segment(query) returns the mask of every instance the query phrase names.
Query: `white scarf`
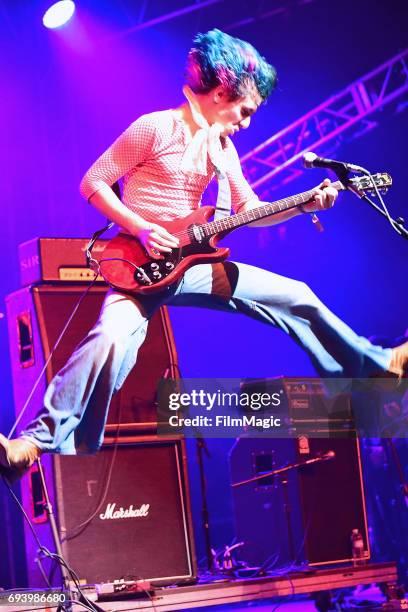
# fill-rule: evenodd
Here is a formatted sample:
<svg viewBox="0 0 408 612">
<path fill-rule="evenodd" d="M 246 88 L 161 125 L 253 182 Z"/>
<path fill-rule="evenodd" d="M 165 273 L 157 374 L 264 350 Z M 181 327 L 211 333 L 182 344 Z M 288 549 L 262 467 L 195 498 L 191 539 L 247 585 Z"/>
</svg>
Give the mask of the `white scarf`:
<svg viewBox="0 0 408 612">
<path fill-rule="evenodd" d="M 196 174 L 207 175 L 207 158 L 209 157 L 214 166 L 218 174 L 225 174 L 225 159 L 224 152 L 221 145 L 220 136 L 224 128 L 221 124 L 215 123 L 210 126 L 205 118 L 201 113 L 197 99 L 191 88 L 186 85 L 182 90 L 189 103 L 193 119 L 200 129 L 194 135 L 187 148 L 182 159 L 180 168 L 185 174 L 192 175 Z"/>
</svg>

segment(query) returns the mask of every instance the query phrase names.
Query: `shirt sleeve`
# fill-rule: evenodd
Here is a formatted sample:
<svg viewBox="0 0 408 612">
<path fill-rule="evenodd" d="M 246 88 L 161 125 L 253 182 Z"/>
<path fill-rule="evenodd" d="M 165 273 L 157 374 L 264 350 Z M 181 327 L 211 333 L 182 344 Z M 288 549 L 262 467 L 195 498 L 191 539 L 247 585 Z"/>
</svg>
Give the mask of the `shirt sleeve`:
<svg viewBox="0 0 408 612">
<path fill-rule="evenodd" d="M 136 166 L 148 160 L 154 153 L 156 138 L 156 124 L 152 115 L 143 115 L 130 125 L 104 153 L 100 156 L 86 173 L 81 182 L 80 187 L 81 194 L 88 200 L 99 190 L 106 185 L 110 186 Z"/>
<path fill-rule="evenodd" d="M 253 200 L 259 201 L 259 199 L 248 183 L 243 174 L 237 151 L 230 138 L 226 138 L 224 151 L 226 156 L 227 166 L 227 174 L 229 181 L 231 192 L 231 198 L 232 208 L 234 212 L 239 212 L 239 209 L 247 202 Z"/>
</svg>

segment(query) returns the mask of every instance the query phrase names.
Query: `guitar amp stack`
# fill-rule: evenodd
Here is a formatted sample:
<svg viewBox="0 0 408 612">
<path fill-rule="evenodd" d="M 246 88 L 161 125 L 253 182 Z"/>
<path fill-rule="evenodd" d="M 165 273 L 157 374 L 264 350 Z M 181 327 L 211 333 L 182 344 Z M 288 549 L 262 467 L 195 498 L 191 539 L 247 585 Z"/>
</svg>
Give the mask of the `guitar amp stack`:
<svg viewBox="0 0 408 612">
<path fill-rule="evenodd" d="M 157 383 L 162 378 L 177 380 L 179 373 L 177 353 L 167 308 L 162 306 L 151 318 L 146 338 L 139 352 L 137 362 L 121 389 L 112 399 L 102 450 L 94 456 L 71 457 L 46 454 L 42 461 L 64 555 L 85 583 L 110 583 L 125 578 L 161 585 L 195 582 L 197 574 L 184 440 L 176 436 L 171 439 L 157 437 Z M 341 393 L 329 405 L 319 380 L 263 379 L 243 382 L 241 389 L 250 392 L 283 390 L 289 416 L 295 435 L 288 439 L 239 438 L 229 454 L 231 482 L 251 480 L 287 464 L 295 467 L 285 480 L 272 476 L 233 490 L 233 503 L 237 537 L 244 542 L 244 558 L 253 565 L 267 568 L 272 552 L 281 563 L 305 562 L 315 566 L 351 561 L 350 534 L 356 529 L 362 536 L 365 560 L 370 559 L 370 553 L 359 444 L 347 395 Z M 9 295 L 6 300 L 15 407 L 17 416 L 29 398 L 34 384 L 39 381 L 17 433 L 31 421 L 41 407 L 45 390 L 52 377 L 63 367 L 78 344 L 95 323 L 108 288 L 101 277 L 87 292 L 55 351 L 54 345 L 95 273 L 87 267 L 86 252 L 88 240 L 69 238 L 38 238 L 20 245 L 20 268 L 22 289 Z M 53 546 L 49 518 L 44 512 L 44 498 L 37 466 L 22 481 L 22 503 L 31 521 L 35 523 L 43 544 L 49 548 Z M 42 586 L 41 569 L 34 563 L 39 551 L 26 524 L 24 525 L 27 586 L 38 588 Z M 108 241 L 99 240 L 92 250 L 97 260 Z M 48 567 L 52 583 L 61 584 L 54 567 Z"/>
<path fill-rule="evenodd" d="M 44 455 L 42 461 L 47 487 L 55 513 L 64 556 L 83 581 L 90 583 L 112 581 L 131 574 L 134 579 L 144 578 L 155 584 L 176 584 L 195 581 L 196 569 L 185 447 L 182 438 L 160 439 L 157 435 L 157 383 L 163 378 L 177 379 L 179 370 L 176 348 L 167 309 L 163 306 L 151 317 L 145 341 L 139 351 L 137 363 L 131 371 L 120 391 L 112 397 L 102 450 L 93 456 Z M 15 411 L 18 416 L 35 384 L 39 381 L 16 433 L 27 426 L 42 406 L 44 392 L 51 379 L 65 364 L 76 347 L 95 323 L 108 288 L 101 277 L 88 291 L 54 351 L 56 342 L 95 273 L 87 267 L 86 255 L 87 239 L 67 238 L 37 238 L 19 246 L 21 283 L 23 288 L 7 296 L 6 301 Z M 50 549 L 54 547 L 51 526 L 44 508 L 44 496 L 36 463 L 21 481 L 22 503 L 43 544 Z M 45 584 L 41 576 L 41 568 L 35 561 L 38 556 L 37 546 L 26 523 L 24 527 L 25 551 L 25 571 L 28 587 L 39 588 Z M 59 572 L 45 564 L 52 585 L 61 584 Z M 94 245 L 93 252 L 98 257 L 108 241 L 100 240 Z M 15 564 L 10 550 L 8 554 L 10 564 Z M 8 540 L 23 540 L 14 536 Z"/>
</svg>

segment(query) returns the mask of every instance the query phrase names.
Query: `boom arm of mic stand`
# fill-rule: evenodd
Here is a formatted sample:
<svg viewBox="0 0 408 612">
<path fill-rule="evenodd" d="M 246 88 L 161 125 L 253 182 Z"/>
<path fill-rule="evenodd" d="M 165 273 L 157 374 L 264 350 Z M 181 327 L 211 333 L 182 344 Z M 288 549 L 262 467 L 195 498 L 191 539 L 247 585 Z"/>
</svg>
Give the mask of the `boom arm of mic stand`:
<svg viewBox="0 0 408 612">
<path fill-rule="evenodd" d="M 303 467 L 320 462 L 332 459 L 335 457 L 334 452 L 333 455 L 327 456 L 329 455 L 316 456 L 306 460 L 286 465 L 280 468 L 266 472 L 257 476 L 241 481 L 230 484 L 232 488 L 236 488 L 248 484 L 253 483 L 272 476 L 281 475 L 291 470 L 303 468 Z"/>
</svg>

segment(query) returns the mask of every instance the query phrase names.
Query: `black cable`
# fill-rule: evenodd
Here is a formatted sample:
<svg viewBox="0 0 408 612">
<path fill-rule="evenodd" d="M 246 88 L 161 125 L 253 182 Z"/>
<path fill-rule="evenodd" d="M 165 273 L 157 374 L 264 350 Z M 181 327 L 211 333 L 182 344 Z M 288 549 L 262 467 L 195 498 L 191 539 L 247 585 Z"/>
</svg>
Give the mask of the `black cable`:
<svg viewBox="0 0 408 612">
<path fill-rule="evenodd" d="M 94 285 L 98 276 L 96 272 L 94 277 L 87 287 L 80 296 L 66 323 L 63 328 L 47 358 L 34 384 L 26 401 L 23 406 L 10 431 L 8 437 L 10 439 L 24 415 L 33 396 L 56 350 L 63 338 L 67 330 L 83 301 Z M 39 553 L 57 562 L 65 567 L 69 573 L 81 597 L 86 601 L 89 601 L 80 588 L 79 578 L 69 566 L 64 559 L 55 553 L 51 553 L 47 548 L 42 545 L 26 512 L 11 487 L 6 478 L 2 476 L 3 480 L 17 505 L 18 505 L 30 529 L 37 544 Z M 45 581 L 49 586 L 49 581 L 43 568 L 40 560 L 38 560 L 40 569 Z M 92 602 L 90 602 L 90 609 L 94 611 L 97 609 L 92 606 Z"/>
<path fill-rule="evenodd" d="M 400 235 L 402 236 L 403 234 L 397 222 L 393 220 L 384 201 L 373 176 L 369 170 L 362 168 L 361 170 L 368 176 L 373 186 L 376 196 L 377 196 L 389 223 L 394 230 Z M 382 209 L 379 207 L 376 208 L 380 211 Z M 365 199 L 365 196 L 361 199 Z"/>
<path fill-rule="evenodd" d="M 51 566 L 51 570 L 48 577 L 44 569 L 42 562 L 42 561 L 39 557 L 34 560 L 37 564 L 44 581 L 50 589 L 52 586 L 49 577 L 50 576 L 52 581 L 52 579 L 54 574 L 54 570 L 53 566 Z"/>
<path fill-rule="evenodd" d="M 86 248 L 86 252 L 88 263 L 91 268 L 96 274 L 86 289 L 80 296 L 73 310 L 56 341 L 45 362 L 32 388 L 28 397 L 14 423 L 7 438 L 10 439 L 24 415 L 33 396 L 55 352 L 83 301 L 94 285 L 99 275 L 100 269 L 100 264 L 97 260 L 93 259 L 91 252 L 95 242 L 100 235 L 112 227 L 112 222 L 100 230 L 95 232 Z M 65 603 L 75 603 L 81 605 L 85 608 L 94 612 L 96 609 L 84 594 L 81 589 L 78 577 L 75 572 L 59 554 L 50 552 L 47 548 L 42 545 L 28 516 L 24 508 L 15 494 L 6 478 L 2 476 L 4 482 L 21 511 L 28 525 L 37 544 L 39 554 L 42 554 L 44 558 L 49 558 L 67 569 L 80 595 L 89 605 L 79 601 L 69 600 Z M 116 457 L 119 440 L 119 433 L 121 417 L 121 407 L 120 405 L 117 431 L 115 435 L 114 450 L 110 466 L 108 472 L 108 476 L 105 488 L 103 492 L 101 500 L 94 512 L 84 521 L 78 525 L 75 529 L 80 529 L 85 527 L 94 517 L 103 503 L 107 493 L 111 480 L 113 468 Z M 51 587 L 50 583 L 39 558 L 38 558 L 39 568 L 47 585 Z M 149 597 L 155 610 L 156 609 L 153 600 L 149 592 L 143 590 Z M 130 264 L 137 269 L 137 266 L 132 262 L 117 258 Z M 173 363 L 170 365 L 179 370 L 179 365 Z M 76 537 L 79 533 L 74 533 L 71 538 Z M 71 539 L 67 535 L 65 539 Z"/>
<path fill-rule="evenodd" d="M 157 612 L 157 608 L 156 607 L 152 596 L 149 591 L 148 591 L 144 589 L 143 588 L 143 592 L 145 592 L 150 600 L 153 607 L 154 612 Z"/>
<path fill-rule="evenodd" d="M 109 488 L 111 482 L 113 469 L 117 454 L 119 444 L 121 420 L 122 420 L 122 405 L 119 401 L 119 406 L 116 431 L 113 446 L 112 458 L 107 472 L 108 476 L 104 479 L 106 483 L 99 502 L 96 508 L 89 517 L 77 525 L 71 528 L 70 532 L 66 534 L 66 535 L 62 541 L 70 540 L 78 536 L 81 532 L 95 516 L 105 501 Z M 175 366 L 178 368 L 178 364 L 170 364 L 170 367 Z M 136 400 L 139 396 L 135 396 Z M 139 399 L 144 399 L 140 397 Z"/>
<path fill-rule="evenodd" d="M 271 572 L 273 568 L 277 565 L 280 556 L 280 552 L 279 551 L 275 553 L 270 555 L 269 556 L 264 562 L 255 575 L 256 576 L 259 572 L 263 571 L 267 573 Z"/>
<path fill-rule="evenodd" d="M 276 611 L 281 605 L 286 604 L 291 601 L 292 601 L 295 594 L 295 589 L 294 584 L 292 580 L 289 575 L 286 577 L 289 582 L 292 591 L 290 595 L 289 596 L 289 600 L 286 599 L 283 601 L 274 606 L 271 610 L 271 612 L 276 612 Z"/>
<path fill-rule="evenodd" d="M 387 207 L 384 201 L 373 176 L 367 169 L 366 173 L 368 177 L 369 177 L 372 184 L 375 192 L 381 204 L 389 222 L 394 229 L 399 233 L 400 233 L 399 228 L 395 227 L 395 223 L 392 219 Z"/>
<path fill-rule="evenodd" d="M 98 274 L 96 274 L 88 286 L 80 296 L 73 310 L 59 336 L 58 337 L 39 374 L 33 385 L 31 390 L 27 398 L 8 435 L 8 439 L 10 439 L 24 415 L 33 396 L 55 352 L 66 332 L 81 304 L 92 288 L 97 280 Z"/>
<path fill-rule="evenodd" d="M 75 571 L 69 565 L 62 556 L 56 553 L 52 553 L 44 547 L 42 547 L 43 552 L 48 555 L 51 559 L 56 560 L 67 570 L 79 594 L 84 601 L 89 605 L 93 612 L 99 612 L 98 607 L 95 607 L 93 603 L 88 599 L 82 590 L 81 587 L 79 578 Z"/>
<path fill-rule="evenodd" d="M 154 612 L 157 612 L 157 609 L 155 605 L 154 600 L 150 592 L 147 590 L 143 588 L 142 587 L 141 591 L 146 594 L 150 601 L 153 608 Z M 132 593 L 131 589 L 129 592 Z"/>
<path fill-rule="evenodd" d="M 76 606 L 78 605 L 83 607 L 89 611 L 91 612 L 95 612 L 95 608 L 93 607 L 88 606 L 87 604 L 79 600 L 65 600 L 63 606 L 64 608 L 66 603 L 70 605 L 73 604 Z"/>
<path fill-rule="evenodd" d="M 94 246 L 97 239 L 104 233 L 113 227 L 114 223 L 112 222 L 107 222 L 109 223 L 99 230 L 95 231 L 85 248 L 85 252 L 88 265 L 98 276 L 100 268 L 99 262 L 92 257 L 92 250 Z"/>
<path fill-rule="evenodd" d="M 154 612 L 158 612 L 154 602 L 153 598 L 151 594 L 148 590 L 143 588 L 136 584 L 137 589 L 132 589 L 132 585 L 127 589 L 125 585 L 124 593 L 133 594 L 141 592 L 145 593 L 151 602 Z M 135 581 L 144 581 L 143 577 L 139 575 L 139 576 L 131 574 L 122 577 L 123 580 Z M 172 588 L 173 586 L 177 586 L 177 583 L 169 585 L 167 588 Z"/>
<path fill-rule="evenodd" d="M 112 457 L 107 472 L 106 483 L 99 502 L 95 510 L 91 514 L 90 516 L 76 526 L 72 528 L 62 541 L 70 540 L 78 536 L 82 531 L 93 519 L 105 501 L 112 478 L 112 474 L 117 454 L 119 444 L 121 420 L 122 405 L 119 402 L 118 421 L 115 436 Z"/>
<path fill-rule="evenodd" d="M 98 612 L 97 608 L 93 607 L 92 602 L 86 597 L 81 588 L 78 576 L 72 568 L 68 564 L 63 557 L 55 553 L 50 552 L 46 547 L 42 545 L 40 540 L 33 526 L 31 521 L 16 494 L 15 494 L 6 478 L 2 476 L 3 481 L 8 489 L 12 497 L 22 513 L 38 546 L 38 550 L 45 556 L 53 560 L 57 560 L 59 564 L 66 568 L 79 593 L 85 602 L 89 603 L 89 609 L 93 612 Z"/>
</svg>

